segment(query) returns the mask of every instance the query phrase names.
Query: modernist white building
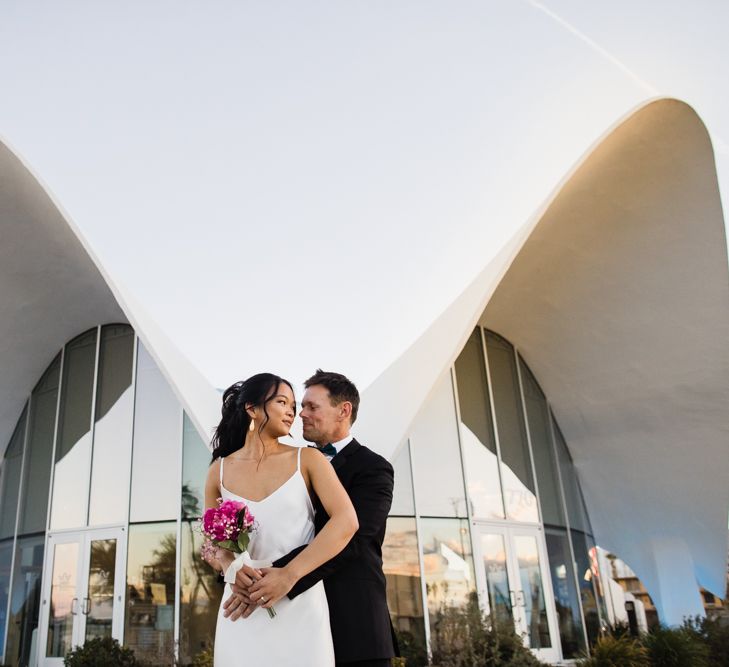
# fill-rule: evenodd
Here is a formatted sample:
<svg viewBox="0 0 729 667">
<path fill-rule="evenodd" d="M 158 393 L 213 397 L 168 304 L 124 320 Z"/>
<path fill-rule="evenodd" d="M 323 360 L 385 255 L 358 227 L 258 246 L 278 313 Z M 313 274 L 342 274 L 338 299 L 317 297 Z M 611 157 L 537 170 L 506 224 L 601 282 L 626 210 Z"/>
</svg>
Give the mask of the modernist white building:
<svg viewBox="0 0 729 667">
<path fill-rule="evenodd" d="M 484 611 L 512 623 L 539 657 L 554 664 L 580 655 L 614 616 L 609 582 L 599 567 L 596 544 L 621 556 L 646 584 L 663 622 L 673 624 L 702 611 L 699 585 L 722 597 L 725 587 L 727 545 L 729 394 L 729 295 L 726 236 L 712 138 L 697 111 L 684 101 L 643 91 L 616 101 L 600 97 L 610 111 L 589 116 L 562 154 L 526 173 L 523 202 L 517 190 L 491 192 L 504 219 L 491 219 L 493 246 L 482 250 L 481 270 L 416 337 L 380 366 L 365 387 L 356 435 L 394 463 L 397 484 L 383 552 L 391 614 L 404 645 L 423 660 L 438 640 L 438 614 L 444 604 L 462 605 L 475 593 Z M 189 663 L 212 637 L 220 588 L 197 554 L 195 519 L 200 513 L 210 434 L 219 414 L 219 393 L 140 302 L 142 295 L 124 287 L 87 240 L 83 221 L 66 212 L 64 194 L 77 203 L 83 192 L 59 178 L 52 148 L 32 147 L 33 161 L 10 137 L 0 148 L 0 449 L 0 654 L 8 665 L 60 665 L 66 651 L 90 637 L 111 634 L 156 664 Z M 527 20 L 522 9 L 503 10 L 505 26 L 528 26 L 542 46 L 564 39 L 538 2 Z M 355 299 L 347 311 L 361 347 L 383 327 L 373 307 Z M 496 149 L 488 169 L 508 175 L 529 171 L 523 148 L 514 147 L 512 163 Z M 502 131 L 527 136 L 535 116 L 514 117 L 514 128 L 484 128 L 495 146 Z M 399 193 L 374 178 L 361 192 L 397 203 Z M 456 254 L 473 242 L 442 227 L 443 246 Z M 427 266 L 410 267 L 402 280 L 428 283 Z M 595 44 L 579 40 L 567 55 L 593 57 Z M 242 350 L 229 380 L 243 368 L 258 370 Z M 44 164 L 63 185 L 58 190 L 45 184 Z M 142 215 L 151 193 L 131 192 Z M 500 64 L 515 81 L 523 63 Z M 449 192 L 428 192 L 429 202 L 439 205 Z M 248 330 L 253 350 L 265 338 Z M 214 289 L 237 293 L 235 281 Z M 461 157 L 441 155 L 455 169 Z"/>
</svg>

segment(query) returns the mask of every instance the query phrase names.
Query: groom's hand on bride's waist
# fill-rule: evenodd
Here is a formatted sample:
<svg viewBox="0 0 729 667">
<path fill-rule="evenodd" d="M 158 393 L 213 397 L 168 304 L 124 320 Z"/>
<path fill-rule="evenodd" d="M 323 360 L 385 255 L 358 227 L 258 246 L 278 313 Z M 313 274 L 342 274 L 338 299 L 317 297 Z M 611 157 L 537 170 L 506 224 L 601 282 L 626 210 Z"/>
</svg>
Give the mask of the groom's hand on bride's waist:
<svg viewBox="0 0 729 667">
<path fill-rule="evenodd" d="M 261 568 L 262 578 L 249 587 L 248 592 L 251 601 L 257 605 L 265 608 L 269 608 L 273 606 L 282 598 L 287 595 L 297 581 L 296 577 L 288 567 L 278 568 Z"/>
</svg>

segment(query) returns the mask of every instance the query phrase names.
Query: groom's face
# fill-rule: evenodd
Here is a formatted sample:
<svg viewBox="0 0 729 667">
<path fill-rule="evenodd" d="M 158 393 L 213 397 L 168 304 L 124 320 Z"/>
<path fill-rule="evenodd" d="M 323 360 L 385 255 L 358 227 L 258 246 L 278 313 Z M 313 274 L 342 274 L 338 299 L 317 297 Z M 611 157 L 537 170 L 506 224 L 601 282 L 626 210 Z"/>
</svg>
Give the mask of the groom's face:
<svg viewBox="0 0 729 667">
<path fill-rule="evenodd" d="M 341 423 L 340 407 L 332 405 L 329 391 L 321 385 L 313 385 L 306 389 L 302 400 L 300 416 L 303 424 L 303 436 L 305 440 L 321 445 L 337 440 L 336 435 Z"/>
</svg>

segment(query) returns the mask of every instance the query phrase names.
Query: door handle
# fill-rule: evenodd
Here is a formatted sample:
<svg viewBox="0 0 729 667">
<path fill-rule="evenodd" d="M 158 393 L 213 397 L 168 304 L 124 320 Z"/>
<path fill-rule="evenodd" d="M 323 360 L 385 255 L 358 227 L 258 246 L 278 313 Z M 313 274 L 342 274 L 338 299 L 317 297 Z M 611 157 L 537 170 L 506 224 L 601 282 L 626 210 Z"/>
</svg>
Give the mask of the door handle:
<svg viewBox="0 0 729 667">
<path fill-rule="evenodd" d="M 512 608 L 516 607 L 515 594 L 516 593 L 512 590 L 509 591 L 510 603 Z"/>
<path fill-rule="evenodd" d="M 83 605 L 82 612 L 85 616 L 89 614 L 91 605 L 91 601 L 89 597 L 87 597 L 83 599 L 84 601 Z"/>
<path fill-rule="evenodd" d="M 523 590 L 519 590 L 518 592 L 517 590 L 517 604 L 523 607 L 525 607 L 525 596 Z"/>
<path fill-rule="evenodd" d="M 77 606 L 78 602 L 78 598 L 74 597 L 71 602 L 71 614 L 75 616 L 78 612 Z"/>
</svg>

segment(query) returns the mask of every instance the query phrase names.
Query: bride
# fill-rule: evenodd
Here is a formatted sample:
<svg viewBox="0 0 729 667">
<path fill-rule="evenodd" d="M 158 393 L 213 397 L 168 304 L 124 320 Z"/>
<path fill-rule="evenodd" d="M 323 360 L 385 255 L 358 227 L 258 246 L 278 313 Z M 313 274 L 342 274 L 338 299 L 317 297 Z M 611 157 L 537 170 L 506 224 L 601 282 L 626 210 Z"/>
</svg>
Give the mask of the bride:
<svg viewBox="0 0 729 667">
<path fill-rule="evenodd" d="M 275 560 L 303 544 L 309 544 L 284 569 L 292 587 L 299 579 L 336 555 L 344 548 L 358 528 L 356 513 L 331 464 L 317 449 L 292 447 L 277 441 L 290 432 L 296 412 L 295 399 L 291 383 L 273 374 L 262 373 L 228 387 L 223 396 L 222 418 L 213 438 L 213 461 L 208 472 L 205 489 L 205 508 L 216 507 L 218 498 L 244 501 L 256 519 L 257 529 L 251 536 L 248 552 L 253 560 L 253 568 L 268 567 Z M 261 605 L 245 622 L 235 622 L 224 615 L 223 604 L 233 592 L 227 584 L 218 614 L 214 651 L 215 667 L 272 665 L 324 667 L 335 663 L 325 591 L 322 581 L 291 601 L 284 590 L 280 597 L 256 601 Z M 206 558 L 217 571 L 225 572 L 236 556 L 229 551 L 219 548 Z M 314 512 L 311 497 L 314 493 L 319 498 L 330 519 L 317 536 L 314 532 Z M 276 617 L 270 618 L 265 608 L 275 607 Z"/>
</svg>

